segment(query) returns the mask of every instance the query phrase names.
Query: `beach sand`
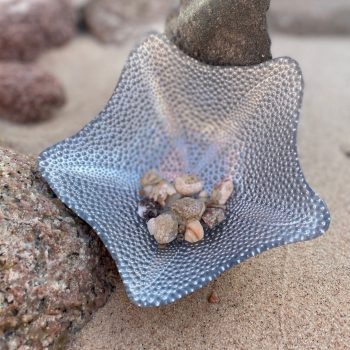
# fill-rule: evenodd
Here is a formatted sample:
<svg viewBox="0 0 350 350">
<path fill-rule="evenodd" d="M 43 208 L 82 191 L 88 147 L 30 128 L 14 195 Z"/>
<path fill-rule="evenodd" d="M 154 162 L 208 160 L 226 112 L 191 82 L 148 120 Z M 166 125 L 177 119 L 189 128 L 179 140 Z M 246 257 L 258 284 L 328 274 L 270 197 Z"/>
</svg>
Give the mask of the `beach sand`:
<svg viewBox="0 0 350 350">
<path fill-rule="evenodd" d="M 313 241 L 295 244 L 271 250 L 248 260 L 224 273 L 204 288 L 173 304 L 159 308 L 143 309 L 132 304 L 127 298 L 121 281 L 106 305 L 97 312 L 90 323 L 74 338 L 67 348 L 74 350 L 200 349 L 350 349 L 350 155 L 350 120 L 350 39 L 326 38 L 298 38 L 275 35 L 272 37 L 274 57 L 289 55 L 298 60 L 304 73 L 305 83 L 305 94 L 298 137 L 300 159 L 307 179 L 312 187 L 328 204 L 332 217 L 331 227 L 325 235 Z M 50 52 L 42 57 L 40 64 L 56 74 L 64 84 L 69 98 L 68 104 L 51 121 L 33 126 L 17 126 L 1 121 L 0 126 L 0 143 L 9 145 L 18 150 L 36 154 L 48 145 L 76 132 L 102 108 L 111 94 L 130 47 L 120 48 L 106 48 L 86 37 L 81 37 L 62 49 Z M 216 291 L 220 302 L 213 304 L 208 303 L 207 298 L 212 291 Z"/>
<path fill-rule="evenodd" d="M 124 63 L 132 47 L 131 44 L 121 47 L 106 46 L 99 43 L 90 36 L 81 36 L 71 42 L 64 47 L 52 50 L 40 57 L 38 64 L 57 77 L 64 87 L 67 97 L 67 103 L 62 109 L 58 110 L 50 120 L 35 124 L 16 124 L 0 119 L 0 144 L 5 145 L 22 152 L 37 155 L 45 148 L 77 132 L 86 124 L 103 108 L 113 92 Z"/>
</svg>

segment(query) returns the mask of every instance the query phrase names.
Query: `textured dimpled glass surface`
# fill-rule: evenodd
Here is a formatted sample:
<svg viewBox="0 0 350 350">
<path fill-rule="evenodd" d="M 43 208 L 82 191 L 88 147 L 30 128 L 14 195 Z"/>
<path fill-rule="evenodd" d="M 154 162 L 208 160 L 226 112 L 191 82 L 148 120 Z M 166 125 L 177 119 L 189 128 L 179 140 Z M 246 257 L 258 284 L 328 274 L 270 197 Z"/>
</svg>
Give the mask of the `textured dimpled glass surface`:
<svg viewBox="0 0 350 350">
<path fill-rule="evenodd" d="M 151 35 L 131 53 L 112 97 L 98 116 L 78 133 L 44 151 L 39 158 L 39 167 L 44 177 L 61 200 L 95 229 L 115 260 L 130 299 L 139 306 L 156 306 L 172 302 L 203 286 L 228 268 L 268 249 L 293 242 L 312 239 L 325 232 L 329 225 L 330 217 L 325 204 L 308 185 L 299 164 L 296 145 L 298 119 L 302 101 L 303 79 L 298 63 L 289 58 L 278 58 L 256 66 L 238 67 L 215 67 L 200 63 L 182 53 L 162 35 Z M 195 173 L 205 180 L 208 192 L 221 177 L 231 177 L 236 191 L 228 203 L 225 221 L 213 230 L 206 230 L 204 240 L 195 244 L 174 242 L 162 250 L 147 231 L 146 222 L 137 215 L 139 177 L 150 168 L 157 168 L 163 176 L 171 180 L 179 173 Z"/>
</svg>

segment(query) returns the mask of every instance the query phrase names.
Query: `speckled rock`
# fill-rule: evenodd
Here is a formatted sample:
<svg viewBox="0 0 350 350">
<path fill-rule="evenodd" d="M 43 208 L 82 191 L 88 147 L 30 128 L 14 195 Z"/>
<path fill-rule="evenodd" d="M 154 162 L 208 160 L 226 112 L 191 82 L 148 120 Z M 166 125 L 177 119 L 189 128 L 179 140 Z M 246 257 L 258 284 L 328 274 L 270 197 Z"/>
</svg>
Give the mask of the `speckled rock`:
<svg viewBox="0 0 350 350">
<path fill-rule="evenodd" d="M 66 339 L 88 321 L 93 311 L 104 305 L 108 297 L 113 290 L 118 278 L 114 262 L 94 232 L 59 201 L 44 182 L 36 171 L 34 159 L 0 148 L 0 322 L 0 348 L 9 350 L 20 349 L 59 349 L 64 347 Z"/>
<path fill-rule="evenodd" d="M 69 0 L 4 0 L 0 2 L 0 59 L 4 60 L 32 60 L 38 56 L 43 50 L 51 47 L 61 45 L 68 41 L 74 35 L 75 29 L 75 11 Z"/>
<path fill-rule="evenodd" d="M 55 109 L 61 107 L 65 102 L 65 95 L 62 87 L 55 77 L 34 64 L 27 63 L 3 62 L 0 65 L 0 117 L 18 122 L 33 122 L 50 118 Z"/>
<path fill-rule="evenodd" d="M 156 22 L 163 22 L 171 9 L 178 4 L 178 0 L 92 0 L 87 6 L 85 12 L 85 21 L 88 28 L 97 38 L 103 42 L 120 44 L 128 40 L 137 39 L 145 33 L 153 29 Z"/>
<path fill-rule="evenodd" d="M 184 197 L 174 202 L 171 206 L 171 210 L 178 215 L 181 220 L 186 222 L 190 220 L 199 220 L 203 214 L 205 210 L 205 204 L 200 200 L 189 197 Z"/>
<path fill-rule="evenodd" d="M 350 0 L 292 0 L 277 0 L 271 2 L 271 10 L 269 11 L 268 20 L 270 27 L 274 30 L 286 33 L 302 35 L 327 35 L 350 34 Z"/>
<path fill-rule="evenodd" d="M 206 0 L 202 1 L 196 0 L 182 0 L 180 8 L 169 16 L 167 23 L 166 34 L 179 48 L 192 57 L 209 64 L 218 65 L 251 65 L 263 62 L 271 58 L 269 35 L 267 31 L 266 14 L 269 7 L 270 0 Z"/>
</svg>

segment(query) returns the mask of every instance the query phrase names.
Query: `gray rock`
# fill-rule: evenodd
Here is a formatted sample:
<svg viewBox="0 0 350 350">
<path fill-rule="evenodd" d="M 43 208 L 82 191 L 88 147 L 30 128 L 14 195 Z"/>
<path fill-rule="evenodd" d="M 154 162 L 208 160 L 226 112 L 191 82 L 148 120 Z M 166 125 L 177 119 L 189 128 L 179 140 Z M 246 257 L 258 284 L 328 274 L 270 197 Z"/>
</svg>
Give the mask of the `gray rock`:
<svg viewBox="0 0 350 350">
<path fill-rule="evenodd" d="M 17 122 L 35 122 L 41 120 L 48 119 L 52 114 L 55 109 L 61 107 L 65 102 L 65 94 L 63 88 L 56 78 L 49 73 L 43 70 L 38 66 L 34 64 L 10 62 L 0 62 L 0 117 Z"/>
<path fill-rule="evenodd" d="M 8 0 L 4 1 L 0 1 L 0 59 L 7 60 L 33 60 L 44 50 L 48 48 L 61 45 L 65 43 L 74 35 L 75 29 L 75 10 L 67 0 L 25 0 Z"/>
<path fill-rule="evenodd" d="M 138 39 L 148 31 L 156 29 L 156 22 L 163 22 L 171 9 L 178 4 L 178 0 L 92 0 L 87 6 L 85 10 L 85 21 L 87 26 L 91 33 L 101 41 L 107 43 L 121 44 L 128 40 Z"/>
<path fill-rule="evenodd" d="M 268 21 L 272 30 L 293 34 L 304 35 L 318 35 L 341 34 L 350 34 L 350 0 L 296 0 L 292 1 L 288 0 L 276 0 L 271 2 L 271 9 L 268 16 Z"/>
<path fill-rule="evenodd" d="M 92 312 L 104 305 L 114 288 L 118 278 L 114 262 L 91 228 L 78 218 L 57 199 L 35 169 L 35 162 L 32 158 L 0 148 L 0 311 L 0 349 L 22 349 L 40 350 L 47 349 L 62 349 L 69 336 L 84 325 L 91 317 Z"/>
<path fill-rule="evenodd" d="M 247 65 L 258 64 L 271 58 L 270 43 L 266 22 L 266 13 L 269 7 L 270 0 L 183 0 L 179 10 L 169 16 L 167 24 L 166 34 L 179 48 L 192 57 L 209 64 L 218 65 Z"/>
</svg>

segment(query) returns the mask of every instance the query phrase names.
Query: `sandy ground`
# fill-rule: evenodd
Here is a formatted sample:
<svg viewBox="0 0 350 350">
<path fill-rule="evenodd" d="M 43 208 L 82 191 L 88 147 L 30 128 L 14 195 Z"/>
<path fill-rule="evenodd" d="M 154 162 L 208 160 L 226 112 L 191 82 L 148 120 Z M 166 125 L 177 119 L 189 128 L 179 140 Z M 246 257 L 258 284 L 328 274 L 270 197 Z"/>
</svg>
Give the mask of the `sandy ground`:
<svg viewBox="0 0 350 350">
<path fill-rule="evenodd" d="M 72 350 L 167 349 L 325 349 L 350 349 L 350 158 L 344 154 L 350 151 L 350 39 L 298 38 L 275 36 L 273 40 L 274 56 L 290 55 L 299 61 L 304 72 L 306 84 L 304 104 L 299 133 L 299 148 L 301 161 L 307 178 L 312 186 L 327 202 L 332 214 L 332 225 L 326 235 L 314 241 L 297 244 L 269 251 L 249 260 L 226 272 L 208 286 L 173 304 L 162 308 L 142 309 L 131 304 L 127 298 L 121 282 L 105 307 L 98 311 L 91 322 L 80 332 L 69 346 Z M 61 50 L 47 53 L 39 63 L 57 74 L 65 85 L 70 102 L 51 121 L 35 126 L 15 126 L 4 122 L 0 122 L 0 143 L 12 145 L 16 149 L 36 154 L 50 144 L 75 132 L 95 115 L 105 103 L 112 91 L 129 48 L 105 48 L 88 38 L 80 38 Z M 206 299 L 213 289 L 218 293 L 220 300 L 217 304 L 209 304 Z"/>
<path fill-rule="evenodd" d="M 53 118 L 43 123 L 22 125 L 0 120 L 0 144 L 9 146 L 20 151 L 37 155 L 45 148 L 78 131 L 86 124 L 103 108 L 113 91 L 124 63 L 132 45 L 117 48 L 102 45 L 90 37 L 83 36 L 60 49 L 52 50 L 40 58 L 39 64 L 57 77 L 63 85 L 67 96 L 67 104 L 53 116 Z"/>
</svg>

